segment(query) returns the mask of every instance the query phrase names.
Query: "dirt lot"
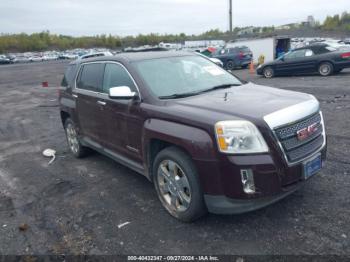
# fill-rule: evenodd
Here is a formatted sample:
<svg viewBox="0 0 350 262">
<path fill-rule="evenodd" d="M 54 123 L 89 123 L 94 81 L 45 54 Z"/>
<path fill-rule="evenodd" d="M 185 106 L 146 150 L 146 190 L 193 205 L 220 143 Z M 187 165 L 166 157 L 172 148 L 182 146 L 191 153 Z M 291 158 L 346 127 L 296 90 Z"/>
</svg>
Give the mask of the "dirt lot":
<svg viewBox="0 0 350 262">
<path fill-rule="evenodd" d="M 270 80 L 251 75 L 245 70 L 237 70 L 237 74 L 256 83 L 314 94 L 320 100 L 328 131 L 328 160 L 322 172 L 306 183 L 302 189 L 280 202 L 262 210 L 243 215 L 229 216 L 210 215 L 193 224 L 183 224 L 170 217 L 162 207 L 151 184 L 143 177 L 103 156 L 96 154 L 81 160 L 74 159 L 69 152 L 59 117 L 56 88 L 59 84 L 67 62 L 46 62 L 32 64 L 0 66 L 0 254 L 165 254 L 350 254 L 350 156 L 350 69 L 338 75 L 326 78 L 315 76 L 277 78 Z M 57 158 L 52 165 L 48 165 L 48 159 L 41 155 L 45 148 L 57 149 Z M 41 81 L 49 81 L 50 87 L 45 89 L 40 86 Z M 27 224 L 23 231 L 18 230 L 21 224 Z M 126 222 L 131 222 L 120 229 L 118 225 Z"/>
</svg>

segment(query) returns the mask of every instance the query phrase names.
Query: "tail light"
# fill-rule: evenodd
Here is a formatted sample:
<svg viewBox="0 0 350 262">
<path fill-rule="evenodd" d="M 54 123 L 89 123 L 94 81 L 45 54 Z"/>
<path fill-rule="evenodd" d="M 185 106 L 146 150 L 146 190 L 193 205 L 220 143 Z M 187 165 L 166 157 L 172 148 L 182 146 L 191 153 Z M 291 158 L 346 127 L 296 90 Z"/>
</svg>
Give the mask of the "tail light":
<svg viewBox="0 0 350 262">
<path fill-rule="evenodd" d="M 241 51 L 240 50 L 239 57 L 241 60 L 244 56 L 243 52 Z"/>
<path fill-rule="evenodd" d="M 346 52 L 348 53 L 344 53 L 340 56 L 344 59 L 350 58 L 350 52 Z"/>
</svg>

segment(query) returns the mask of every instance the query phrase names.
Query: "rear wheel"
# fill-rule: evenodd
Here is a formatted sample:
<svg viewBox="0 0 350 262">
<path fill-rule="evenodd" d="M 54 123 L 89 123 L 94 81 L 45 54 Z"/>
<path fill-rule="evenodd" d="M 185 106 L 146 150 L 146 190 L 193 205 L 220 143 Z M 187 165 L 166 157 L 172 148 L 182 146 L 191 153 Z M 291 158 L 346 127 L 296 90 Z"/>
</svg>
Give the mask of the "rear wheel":
<svg viewBox="0 0 350 262">
<path fill-rule="evenodd" d="M 233 70 L 235 67 L 235 63 L 231 60 L 229 60 L 226 65 L 227 69 L 229 70 Z"/>
<path fill-rule="evenodd" d="M 202 192 L 196 169 L 190 157 L 181 150 L 175 147 L 170 147 L 159 152 L 155 159 L 153 167 L 153 180 L 159 198 L 162 204 L 169 213 L 174 217 L 184 222 L 190 222 L 197 219 L 206 213 L 206 209 L 203 198 L 203 192 Z"/>
<path fill-rule="evenodd" d="M 89 149 L 81 145 L 80 141 L 79 140 L 78 133 L 75 125 L 73 121 L 69 118 L 65 121 L 65 128 L 67 141 L 71 152 L 72 152 L 75 157 L 80 158 L 85 156 L 89 153 Z"/>
<path fill-rule="evenodd" d="M 267 67 L 263 70 L 263 74 L 265 78 L 273 78 L 275 74 L 274 69 L 271 67 Z"/>
<path fill-rule="evenodd" d="M 334 69 L 332 64 L 328 62 L 324 62 L 319 65 L 319 70 L 318 70 L 320 75 L 323 76 L 329 76 L 333 73 Z"/>
</svg>

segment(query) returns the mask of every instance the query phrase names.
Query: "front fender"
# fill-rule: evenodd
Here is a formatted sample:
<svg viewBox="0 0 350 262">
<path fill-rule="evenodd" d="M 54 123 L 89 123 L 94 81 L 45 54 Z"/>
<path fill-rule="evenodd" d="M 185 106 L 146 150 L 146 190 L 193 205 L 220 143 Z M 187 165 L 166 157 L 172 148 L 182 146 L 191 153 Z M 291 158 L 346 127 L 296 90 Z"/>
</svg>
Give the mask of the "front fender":
<svg viewBox="0 0 350 262">
<path fill-rule="evenodd" d="M 143 134 L 144 144 L 146 148 L 144 148 L 144 152 L 148 152 L 148 147 L 152 139 L 156 139 L 173 144 L 187 151 L 194 160 L 211 161 L 215 158 L 215 146 L 214 142 L 209 134 L 205 131 L 201 129 L 178 123 L 157 119 L 150 119 L 145 122 L 144 127 Z"/>
</svg>

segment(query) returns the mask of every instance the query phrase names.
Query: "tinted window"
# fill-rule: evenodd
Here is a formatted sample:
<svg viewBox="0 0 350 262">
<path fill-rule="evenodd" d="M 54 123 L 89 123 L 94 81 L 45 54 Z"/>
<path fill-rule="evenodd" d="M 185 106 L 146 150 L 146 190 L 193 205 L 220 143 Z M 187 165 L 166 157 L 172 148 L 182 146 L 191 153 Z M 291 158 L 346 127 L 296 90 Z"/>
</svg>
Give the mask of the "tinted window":
<svg viewBox="0 0 350 262">
<path fill-rule="evenodd" d="M 222 55 L 227 54 L 229 50 L 227 49 L 223 49 L 225 48 L 217 50 L 215 54 L 218 55 Z"/>
<path fill-rule="evenodd" d="M 83 66 L 81 71 L 77 85 L 78 88 L 84 89 L 97 92 L 101 92 L 102 90 L 102 83 L 103 79 L 104 67 L 105 65 L 101 63 L 94 63 L 92 64 L 88 64 Z"/>
<path fill-rule="evenodd" d="M 286 59 L 290 59 L 301 58 L 305 57 L 305 54 L 307 50 L 303 49 L 304 50 L 299 50 L 293 51 L 289 53 L 288 53 L 283 57 Z"/>
<path fill-rule="evenodd" d="M 130 87 L 131 90 L 135 90 L 135 86 L 132 79 L 131 78 L 126 70 L 121 66 L 117 64 L 107 63 L 105 69 L 104 79 L 103 86 L 103 92 L 108 93 L 111 87 L 126 86 Z"/>
<path fill-rule="evenodd" d="M 76 65 L 69 65 L 65 73 L 62 81 L 61 86 L 64 87 L 72 86 L 73 80 L 74 82 L 75 75 Z"/>
<path fill-rule="evenodd" d="M 236 48 L 231 48 L 230 50 L 229 48 L 229 53 L 237 53 L 239 50 Z"/>
</svg>

